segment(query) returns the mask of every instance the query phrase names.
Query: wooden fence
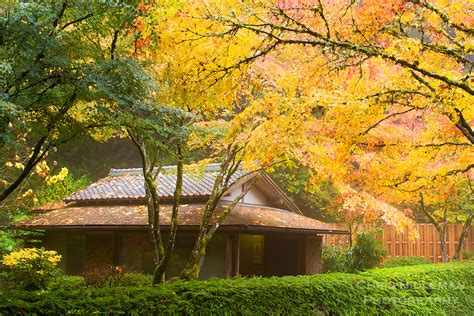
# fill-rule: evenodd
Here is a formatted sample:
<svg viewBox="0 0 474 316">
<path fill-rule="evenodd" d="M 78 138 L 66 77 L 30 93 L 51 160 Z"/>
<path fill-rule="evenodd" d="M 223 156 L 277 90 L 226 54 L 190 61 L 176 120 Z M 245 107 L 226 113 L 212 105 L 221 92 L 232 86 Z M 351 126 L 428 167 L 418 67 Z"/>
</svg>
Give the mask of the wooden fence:
<svg viewBox="0 0 474 316">
<path fill-rule="evenodd" d="M 407 228 L 404 233 L 398 233 L 393 226 L 385 225 L 382 226 L 383 232 L 383 243 L 387 254 L 385 258 L 399 257 L 418 256 L 424 257 L 434 262 L 442 262 L 440 241 L 439 240 L 439 234 L 433 224 L 416 224 L 415 228 L 418 233 L 418 238 L 410 239 Z M 449 224 L 447 232 L 447 246 L 450 257 L 454 254 L 462 228 L 462 224 Z M 329 245 L 339 245 L 343 246 L 348 244 L 348 236 L 336 235 L 324 235 L 323 239 L 323 243 Z M 472 226 L 464 245 L 463 250 L 467 250 L 474 251 L 474 226 Z"/>
</svg>

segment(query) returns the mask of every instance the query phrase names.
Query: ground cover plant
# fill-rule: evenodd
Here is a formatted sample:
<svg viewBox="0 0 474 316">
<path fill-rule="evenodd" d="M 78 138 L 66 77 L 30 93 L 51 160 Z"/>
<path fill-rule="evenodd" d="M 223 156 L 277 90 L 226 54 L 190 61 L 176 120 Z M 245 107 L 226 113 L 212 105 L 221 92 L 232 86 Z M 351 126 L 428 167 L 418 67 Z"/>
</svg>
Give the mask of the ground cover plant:
<svg viewBox="0 0 474 316">
<path fill-rule="evenodd" d="M 45 291 L 14 291 L 0 293 L 0 314 L 95 314 L 139 315 L 146 314 L 219 315 L 241 314 L 245 315 L 266 314 L 284 314 L 299 315 L 303 314 L 332 315 L 346 314 L 413 315 L 443 314 L 468 315 L 474 307 L 474 261 L 470 260 L 458 263 L 434 264 L 371 270 L 357 274 L 336 273 L 321 275 L 274 278 L 236 278 L 231 280 L 213 279 L 206 281 L 181 281 L 171 284 L 143 287 L 112 287 L 94 288 L 77 285 Z"/>
</svg>

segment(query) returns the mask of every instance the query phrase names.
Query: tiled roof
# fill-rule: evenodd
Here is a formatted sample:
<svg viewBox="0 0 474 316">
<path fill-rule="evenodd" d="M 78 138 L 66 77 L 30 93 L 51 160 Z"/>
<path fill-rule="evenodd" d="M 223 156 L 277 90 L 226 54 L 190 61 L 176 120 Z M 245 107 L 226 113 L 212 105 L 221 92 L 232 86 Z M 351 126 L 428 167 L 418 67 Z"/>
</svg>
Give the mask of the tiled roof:
<svg viewBox="0 0 474 316">
<path fill-rule="evenodd" d="M 144 181 L 141 169 L 137 168 L 131 169 L 112 169 L 108 177 L 104 178 L 82 190 L 76 192 L 66 199 L 67 202 L 76 201 L 99 201 L 122 200 L 139 200 L 145 198 L 145 194 Z M 210 164 L 199 172 L 186 172 L 183 176 L 182 197 L 205 197 L 210 195 L 214 182 L 219 170 L 219 164 Z M 163 169 L 163 173 L 159 174 L 156 180 L 158 187 L 158 193 L 161 198 L 171 198 L 174 192 L 176 180 L 176 174 L 172 171 L 174 167 L 170 166 Z M 237 171 L 231 179 L 231 182 L 235 181 L 245 174 L 241 171 Z"/>
<path fill-rule="evenodd" d="M 147 208 L 143 205 L 97 206 L 82 206 L 78 207 L 74 205 L 40 214 L 31 219 L 20 222 L 15 227 L 20 228 L 72 228 L 98 226 L 113 226 L 117 229 L 121 226 L 134 226 L 145 227 L 147 223 Z M 348 233 L 334 224 L 326 223 L 291 212 L 267 207 L 239 204 L 228 214 L 220 229 L 227 226 L 238 230 L 253 231 L 251 230 L 280 229 L 298 231 L 311 231 L 317 233 Z M 188 204 L 180 206 L 179 213 L 179 229 L 186 227 L 197 228 L 200 224 L 204 204 Z M 161 225 L 170 226 L 171 210 L 171 205 L 161 205 L 160 210 Z M 222 203 L 214 215 L 218 216 L 222 208 Z"/>
</svg>

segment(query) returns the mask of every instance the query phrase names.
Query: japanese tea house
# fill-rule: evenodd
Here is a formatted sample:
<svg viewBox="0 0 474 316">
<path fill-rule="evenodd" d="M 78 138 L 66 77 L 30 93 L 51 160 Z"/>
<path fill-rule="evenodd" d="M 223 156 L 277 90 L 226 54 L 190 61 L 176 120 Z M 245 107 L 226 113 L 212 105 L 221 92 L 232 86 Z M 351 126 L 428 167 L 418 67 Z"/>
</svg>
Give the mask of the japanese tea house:
<svg viewBox="0 0 474 316">
<path fill-rule="evenodd" d="M 37 214 L 30 219 L 18 223 L 17 228 L 32 230 L 45 230 L 41 246 L 58 251 L 63 256 L 62 267 L 68 274 L 79 274 L 92 267 L 103 264 L 123 266 L 134 271 L 149 273 L 153 270 L 152 245 L 149 236 L 147 211 L 142 171 L 138 169 L 112 169 L 107 177 L 73 194 L 65 200 L 33 211 Z M 252 181 L 253 186 L 226 218 L 209 244 L 201 275 L 203 279 L 211 277 L 229 278 L 236 275 L 280 276 L 319 273 L 321 269 L 321 252 L 322 234 L 346 234 L 347 232 L 333 224 L 326 223 L 304 216 L 268 175 L 264 174 Z M 176 276 L 181 270 L 189 257 L 201 219 L 203 207 L 212 189 L 219 165 L 211 164 L 199 172 L 186 172 L 183 179 L 182 197 L 179 212 L 179 228 L 174 254 L 166 277 Z M 170 225 L 171 206 L 176 178 L 171 167 L 165 167 L 164 172 L 157 177 L 161 202 L 161 223 L 166 235 Z M 234 175 L 233 184 L 221 200 L 219 208 L 233 200 L 246 187 L 253 176 L 245 176 L 241 170 Z"/>
</svg>

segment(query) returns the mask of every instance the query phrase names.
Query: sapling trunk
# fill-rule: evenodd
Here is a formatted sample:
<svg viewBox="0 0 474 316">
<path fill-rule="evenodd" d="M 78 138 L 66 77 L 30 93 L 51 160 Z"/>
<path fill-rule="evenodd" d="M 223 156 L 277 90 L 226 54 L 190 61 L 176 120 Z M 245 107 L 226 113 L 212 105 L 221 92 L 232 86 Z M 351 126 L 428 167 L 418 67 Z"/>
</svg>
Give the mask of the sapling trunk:
<svg viewBox="0 0 474 316">
<path fill-rule="evenodd" d="M 446 240 L 446 231 L 447 225 L 443 225 L 439 231 L 440 237 L 440 244 L 441 248 L 442 260 L 444 262 L 449 262 L 449 255 Z"/>
<path fill-rule="evenodd" d="M 221 164 L 220 169 L 215 179 L 211 193 L 205 205 L 203 214 L 197 238 L 192 250 L 190 257 L 185 267 L 180 274 L 179 278 L 185 280 L 198 279 L 206 251 L 207 243 L 209 242 L 208 233 L 211 218 L 218 205 L 218 203 L 223 194 L 227 191 L 232 175 L 238 170 L 241 160 L 236 160 L 236 156 L 240 150 L 238 147 L 234 147 L 232 144 L 227 147 L 226 155 Z"/>
<path fill-rule="evenodd" d="M 155 268 L 154 273 L 154 279 L 158 282 L 165 282 L 165 273 L 170 261 L 171 256 L 174 248 L 179 221 L 179 210 L 180 200 L 182 188 L 183 178 L 184 156 L 182 150 L 182 146 L 180 141 L 178 139 L 177 144 L 177 154 L 178 158 L 177 165 L 177 176 L 175 189 L 173 198 L 173 202 L 171 220 L 171 224 L 169 237 L 166 249 L 165 250 L 163 258 Z"/>
<path fill-rule="evenodd" d="M 139 152 L 142 163 L 142 167 L 144 178 L 144 184 L 146 193 L 148 213 L 148 224 L 150 232 L 152 244 L 153 244 L 155 267 L 157 267 L 161 262 L 164 255 L 164 248 L 160 228 L 160 214 L 158 189 L 154 180 L 155 166 L 155 159 L 151 159 L 148 155 L 146 144 L 142 138 L 131 130 L 129 128 L 128 133 Z M 155 268 L 153 280 L 153 284 L 164 282 L 163 277 L 157 274 L 157 269 Z M 159 167 L 156 172 L 159 172 Z"/>
<path fill-rule="evenodd" d="M 424 196 L 420 191 L 419 195 L 419 199 L 420 207 L 423 212 L 432 224 L 433 224 L 440 235 L 440 242 L 442 257 L 443 262 L 449 262 L 449 255 L 447 246 L 446 241 L 446 233 L 448 221 L 447 218 L 447 209 L 444 210 L 443 222 L 440 224 L 427 209 L 424 202 Z"/>
<path fill-rule="evenodd" d="M 210 220 L 217 206 L 217 202 L 220 197 L 220 195 L 216 193 L 212 194 L 205 206 L 201 224 L 196 241 L 194 245 L 189 259 L 185 267 L 181 273 L 179 277 L 184 280 L 188 280 L 197 279 L 199 276 L 203 261 L 206 251 L 207 244 L 209 240 L 207 237 L 207 231 L 209 226 Z"/>
<path fill-rule="evenodd" d="M 217 197 L 213 197 L 209 204 L 206 203 L 205 212 L 198 236 L 189 260 L 186 266 L 180 275 L 180 278 L 184 280 L 191 280 L 199 278 L 206 253 L 207 245 L 214 235 L 218 228 L 226 217 L 237 204 L 249 191 L 253 183 L 251 183 L 229 204 L 224 206 L 222 211 L 217 218 L 214 224 L 209 228 L 210 219 L 211 219 L 218 205 L 218 201 Z M 259 177 L 256 174 L 253 179 L 254 181 Z M 221 194 L 218 198 L 220 199 Z"/>
<path fill-rule="evenodd" d="M 471 213 L 464 223 L 462 232 L 458 240 L 458 242 L 453 259 L 453 260 L 457 260 L 456 261 L 460 259 L 462 250 L 470 230 L 474 216 L 474 213 Z"/>
<path fill-rule="evenodd" d="M 51 147 L 46 144 L 47 141 L 55 127 L 60 121 L 74 103 L 76 101 L 77 95 L 75 90 L 60 110 L 51 121 L 47 124 L 46 128 L 47 134 L 39 139 L 36 143 L 30 156 L 20 175 L 5 189 L 0 193 L 0 202 L 2 202 L 19 187 L 22 182 L 26 180 L 31 173 L 33 169 L 46 155 Z"/>
</svg>

